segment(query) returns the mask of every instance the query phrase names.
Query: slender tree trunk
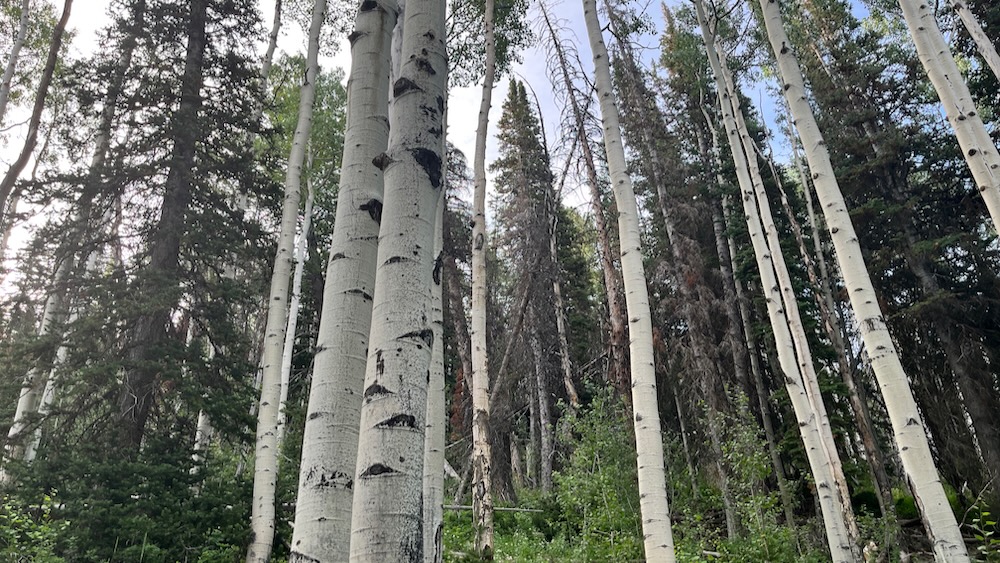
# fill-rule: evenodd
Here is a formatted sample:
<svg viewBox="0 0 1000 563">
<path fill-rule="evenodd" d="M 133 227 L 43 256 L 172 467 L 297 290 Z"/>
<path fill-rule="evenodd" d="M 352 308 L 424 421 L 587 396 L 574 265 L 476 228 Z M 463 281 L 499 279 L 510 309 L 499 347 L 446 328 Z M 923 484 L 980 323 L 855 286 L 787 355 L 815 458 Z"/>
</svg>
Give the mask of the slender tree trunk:
<svg viewBox="0 0 1000 563">
<path fill-rule="evenodd" d="M 486 226 L 485 205 L 487 181 L 485 159 L 489 113 L 496 72 L 495 8 L 495 0 L 485 0 L 485 66 L 474 153 L 474 184 L 472 240 L 472 325 L 471 330 L 472 348 L 473 452 L 473 527 L 475 531 L 475 548 L 480 557 L 490 561 L 493 557 L 494 544 L 492 468 L 491 464 L 489 380 L 486 313 L 487 303 L 487 279 L 486 260 L 488 243 Z"/>
<path fill-rule="evenodd" d="M 25 42 L 30 19 L 30 8 L 31 0 L 22 0 L 17 34 L 10 51 L 0 86 L 0 126 L 2 126 L 8 104 L 10 91 L 20 52 Z"/>
<path fill-rule="evenodd" d="M 673 542 L 666 491 L 662 441 L 658 411 L 651 320 L 645 276 L 643 268 L 637 203 L 627 171 L 617 108 L 612 88 L 610 67 L 595 0 L 583 0 L 584 12 L 594 62 L 597 93 L 600 103 L 608 165 L 618 210 L 622 268 L 629 322 L 633 406 L 644 548 L 647 560 L 674 562 Z"/>
<path fill-rule="evenodd" d="M 202 104 L 203 66 L 206 47 L 207 0 L 192 0 L 188 21 L 186 56 L 180 91 L 180 102 L 171 122 L 172 146 L 159 221 L 149 238 L 150 258 L 142 273 L 138 291 L 139 296 L 156 296 L 160 304 L 140 316 L 131 335 L 130 366 L 126 372 L 120 407 L 123 425 L 121 430 L 123 449 L 130 453 L 138 451 L 153 403 L 155 386 L 159 373 L 157 363 L 163 359 L 156 349 L 169 339 L 167 328 L 174 303 L 169 303 L 163 294 L 176 296 L 180 273 L 179 259 L 182 235 L 185 231 L 185 222 L 192 195 L 193 171 L 196 160 L 196 146 L 202 134 L 198 119 Z"/>
<path fill-rule="evenodd" d="M 546 194 L 546 204 L 549 223 L 548 227 L 549 243 L 549 255 L 552 265 L 553 312 L 556 320 L 561 372 L 570 407 L 574 410 L 579 407 L 579 397 L 574 384 L 568 342 L 566 320 L 561 285 L 561 272 L 558 257 L 557 238 L 556 234 L 559 214 L 557 195 L 554 190 Z"/>
<path fill-rule="evenodd" d="M 308 259 L 308 239 L 311 226 L 312 214 L 315 194 L 312 186 L 311 179 L 307 176 L 306 183 L 306 201 L 303 213 L 303 221 L 296 245 L 293 260 L 295 264 L 292 280 L 291 296 L 288 308 L 287 321 L 282 348 L 282 354 L 280 370 L 280 386 L 279 411 L 277 425 L 277 432 L 276 449 L 280 453 L 285 435 L 287 418 L 286 407 L 289 388 L 298 317 L 301 299 L 301 287 L 305 263 Z M 312 159 L 310 154 L 308 160 L 310 169 Z"/>
<path fill-rule="evenodd" d="M 979 191 L 985 201 L 995 229 L 1000 230 L 1000 153 L 987 132 L 966 84 L 938 27 L 934 12 L 934 5 L 924 0 L 900 0 L 902 11 L 920 59 L 940 99 L 948 120 L 952 127 Z"/>
<path fill-rule="evenodd" d="M 434 336 L 431 320 L 430 288 L 433 276 L 435 215 L 444 180 L 444 111 L 448 68 L 445 50 L 445 1 L 410 3 L 404 27 L 400 76 L 394 84 L 390 115 L 390 142 L 385 157 L 385 203 L 379 240 L 371 335 L 364 387 L 352 512 L 351 561 L 423 561 L 422 482 L 428 379 Z"/>
<path fill-rule="evenodd" d="M 437 205 L 435 225 L 434 245 L 436 260 L 432 278 L 431 295 L 432 328 L 434 335 L 427 399 L 427 418 L 425 426 L 424 465 L 423 474 L 423 519 L 424 563 L 441 563 L 443 559 L 443 510 L 446 430 L 445 379 L 444 356 L 442 275 L 443 271 L 443 216 L 447 198 L 444 189 Z"/>
<path fill-rule="evenodd" d="M 940 561 L 967 561 L 968 556 L 964 542 L 936 471 L 920 414 L 883 316 L 847 209 L 822 136 L 807 100 L 801 73 L 795 56 L 788 47 L 790 43 L 784 31 L 779 8 L 774 0 L 761 0 L 765 24 L 784 84 L 783 89 L 805 149 L 811 172 L 831 235 L 852 306 L 858 319 L 858 325 L 875 374 L 881 388 L 901 458 L 934 548 L 936 558 Z"/>
<path fill-rule="evenodd" d="M 275 501 L 280 441 L 279 421 L 282 391 L 282 359 L 287 317 L 295 312 L 289 313 L 289 278 L 291 273 L 300 200 L 301 176 L 312 126 L 315 85 L 320 70 L 318 60 L 320 34 L 326 11 L 326 0 L 314 0 L 304 77 L 301 85 L 297 122 L 288 159 L 278 245 L 272 273 L 263 357 L 261 361 L 262 379 L 258 415 L 251 522 L 252 538 L 247 554 L 247 563 L 265 563 L 270 560 L 275 526 Z"/>
<path fill-rule="evenodd" d="M 995 77 L 1000 81 L 1000 56 L 993 42 L 985 32 L 981 24 L 969 8 L 967 3 L 962 0 L 950 0 L 950 5 L 959 16 L 981 55 L 986 63 L 992 71 Z M 2 113 L 0 113 L 0 118 L 2 118 Z"/>
<path fill-rule="evenodd" d="M 303 444 L 290 563 L 317 561 L 343 562 L 348 560 L 358 434 L 366 360 L 371 323 L 379 229 L 382 216 L 383 172 L 388 135 L 387 103 L 389 96 L 390 38 L 397 19 L 396 0 L 361 1 L 353 33 L 349 36 L 352 54 L 342 170 L 333 237 L 330 251 Z"/>
<path fill-rule="evenodd" d="M 825 415 L 810 395 L 810 385 L 801 369 L 811 366 L 811 359 L 806 348 L 804 358 L 797 358 L 797 347 L 792 337 L 789 315 L 795 313 L 785 306 L 775 269 L 784 265 L 779 250 L 770 248 L 758 210 L 758 201 L 755 184 L 750 172 L 756 161 L 748 162 L 753 156 L 752 151 L 747 152 L 741 137 L 743 128 L 738 125 L 737 102 L 726 70 L 715 45 L 714 36 L 708 25 L 702 2 L 698 0 L 695 5 L 710 63 L 717 83 L 719 100 L 739 182 L 752 245 L 759 268 L 769 316 L 774 333 L 779 359 L 785 382 L 800 428 L 822 508 L 829 546 L 833 560 L 839 562 L 856 560 L 832 466 L 830 446 L 820 434 Z M 764 200 L 759 202 L 762 211 L 768 206 Z"/>
<path fill-rule="evenodd" d="M 10 220 L 5 211 L 7 199 L 10 195 L 19 176 L 24 169 L 35 148 L 43 110 L 58 59 L 66 26 L 71 12 L 72 0 L 64 0 L 62 14 L 54 28 L 47 58 L 36 92 L 31 116 L 29 120 L 26 139 L 19 155 L 0 182 L 0 214 L 0 224 Z M 4 114 L 0 112 L 0 122 Z M 10 64 L 14 63 L 13 59 Z"/>
</svg>

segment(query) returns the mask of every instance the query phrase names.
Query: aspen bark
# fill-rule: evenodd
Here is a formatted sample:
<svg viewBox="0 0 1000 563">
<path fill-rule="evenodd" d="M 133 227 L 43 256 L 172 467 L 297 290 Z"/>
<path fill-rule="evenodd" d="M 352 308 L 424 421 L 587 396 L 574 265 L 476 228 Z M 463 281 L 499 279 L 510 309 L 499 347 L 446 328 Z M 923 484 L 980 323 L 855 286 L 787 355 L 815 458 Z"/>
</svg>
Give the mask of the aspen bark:
<svg viewBox="0 0 1000 563">
<path fill-rule="evenodd" d="M 276 446 L 278 452 L 280 453 L 284 439 L 287 416 L 285 411 L 289 388 L 298 317 L 301 299 L 301 287 L 305 263 L 308 259 L 308 238 L 311 225 L 313 207 L 315 195 L 311 183 L 311 179 L 307 177 L 306 182 L 306 202 L 304 208 L 302 225 L 295 248 L 293 260 L 295 264 L 292 280 L 291 297 L 289 302 L 286 327 L 284 337 L 280 370 L 280 388 Z M 311 154 L 308 159 L 311 167 Z"/>
<path fill-rule="evenodd" d="M 488 246 L 485 209 L 487 183 L 485 157 L 490 108 L 496 72 L 495 0 L 485 0 L 485 64 L 474 154 L 474 182 L 472 244 L 472 300 L 471 307 L 473 442 L 473 482 L 472 487 L 473 523 L 476 551 L 483 559 L 492 560 L 494 547 L 492 461 L 490 437 L 490 409 L 486 311 L 487 305 L 487 280 L 486 259 Z"/>
<path fill-rule="evenodd" d="M 751 166 L 757 166 L 752 151 L 746 151 L 737 113 L 738 102 L 733 99 L 735 93 L 708 23 L 702 2 L 697 0 L 695 6 L 706 49 L 718 89 L 719 102 L 738 178 L 751 241 L 760 272 L 769 317 L 773 330 L 781 368 L 790 399 L 797 418 L 819 498 L 832 559 L 837 562 L 856 560 L 837 485 L 835 481 L 829 446 L 821 435 L 821 420 L 825 415 L 809 397 L 809 384 L 801 370 L 812 363 L 807 350 L 802 362 L 797 360 L 797 348 L 793 340 L 788 315 L 793 314 L 785 304 L 775 269 L 784 266 L 779 250 L 770 248 L 758 210 L 758 203 L 762 209 L 767 207 L 766 199 L 758 202 L 755 184 L 760 183 L 751 177 Z"/>
<path fill-rule="evenodd" d="M 995 229 L 1000 230 L 1000 153 L 986 129 L 974 101 L 935 19 L 934 6 L 925 0 L 900 0 L 902 11 L 919 57 L 939 97 L 948 120 L 951 125 L 976 185 L 985 202 Z"/>
<path fill-rule="evenodd" d="M 12 45 L 11 50 L 8 55 L 8 59 L 0 85 L 0 126 L 2 126 L 9 100 L 9 95 L 17 65 L 19 54 L 25 42 L 30 19 L 30 8 L 31 0 L 22 0 L 17 34 Z"/>
<path fill-rule="evenodd" d="M 48 54 L 36 92 L 25 141 L 17 159 L 13 162 L 0 183 L 0 224 L 10 220 L 6 211 L 6 203 L 20 174 L 24 169 L 35 148 L 42 115 L 62 44 L 64 34 L 72 6 L 72 0 L 64 0 L 62 15 L 54 27 Z"/>
<path fill-rule="evenodd" d="M 290 563 L 316 561 L 344 562 L 348 560 L 355 467 L 358 449 L 358 434 L 366 360 L 371 322 L 379 228 L 382 216 L 383 178 L 382 164 L 389 132 L 388 119 L 390 37 L 397 18 L 396 0 L 383 0 L 375 2 L 361 2 L 351 40 L 352 59 L 348 84 L 347 123 L 335 225 L 330 250 L 303 443 Z"/>
<path fill-rule="evenodd" d="M 975 43 L 977 48 L 984 60 L 998 80 L 1000 80 L 1000 56 L 993 42 L 985 32 L 981 24 L 969 8 L 967 3 L 963 0 L 950 0 L 950 5 L 959 16 L 969 34 Z M 2 112 L 0 112 L 0 118 L 2 118 Z"/>
<path fill-rule="evenodd" d="M 278 471 L 280 402 L 282 390 L 281 365 L 288 311 L 289 279 L 291 272 L 300 199 L 301 175 L 312 125 L 316 81 L 320 70 L 318 60 L 319 38 L 326 11 L 326 0 L 316 0 L 313 6 L 304 77 L 301 85 L 297 122 L 288 159 L 278 244 L 271 281 L 263 356 L 261 362 L 262 376 L 257 425 L 251 522 L 252 539 L 246 557 L 247 563 L 270 561 L 275 525 L 275 497 Z"/>
<path fill-rule="evenodd" d="M 447 198 L 444 189 L 437 205 L 434 241 L 434 254 L 436 258 L 431 284 L 431 322 L 434 335 L 427 395 L 427 417 L 425 425 L 423 483 L 423 525 L 424 563 L 441 563 L 443 559 L 443 514 L 446 432 L 445 375 L 444 362 L 442 278 L 443 272 L 443 216 Z"/>
<path fill-rule="evenodd" d="M 852 307 L 857 316 L 859 329 L 883 395 L 901 459 L 934 549 L 936 559 L 940 561 L 968 561 L 967 550 L 936 471 L 921 417 L 894 344 L 890 336 L 863 258 L 858 240 L 831 163 L 825 143 L 807 99 L 802 74 L 783 27 L 779 7 L 775 0 L 761 0 L 766 28 L 784 85 L 783 90 L 804 146 L 814 184 L 829 228 Z"/>
<path fill-rule="evenodd" d="M 400 77 L 394 82 L 390 112 L 390 143 L 384 156 L 385 202 L 379 240 L 369 353 L 365 376 L 352 509 L 351 561 L 423 561 L 422 486 L 428 379 L 434 336 L 431 320 L 430 288 L 434 269 L 434 236 L 436 209 L 444 183 L 444 112 L 448 66 L 445 50 L 445 1 L 436 0 L 409 4 L 404 28 Z"/>
<path fill-rule="evenodd" d="M 584 12 L 594 63 L 597 94 L 600 104 L 608 164 L 619 214 L 619 232 L 622 268 L 629 322 L 632 390 L 640 501 L 646 560 L 673 562 L 675 558 L 666 489 L 662 440 L 657 402 L 651 319 L 645 275 L 643 268 L 637 203 L 627 171 L 617 108 L 612 88 L 610 67 L 595 0 L 583 0 Z"/>
</svg>

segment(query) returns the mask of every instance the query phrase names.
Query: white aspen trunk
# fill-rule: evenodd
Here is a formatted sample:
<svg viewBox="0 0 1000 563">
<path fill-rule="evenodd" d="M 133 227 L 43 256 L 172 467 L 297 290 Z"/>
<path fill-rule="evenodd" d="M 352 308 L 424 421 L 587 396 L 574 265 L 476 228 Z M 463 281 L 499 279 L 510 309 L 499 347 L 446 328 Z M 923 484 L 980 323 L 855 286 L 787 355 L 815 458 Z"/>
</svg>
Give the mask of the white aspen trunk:
<svg viewBox="0 0 1000 563">
<path fill-rule="evenodd" d="M 22 0 L 17 34 L 10 51 L 0 86 L 0 126 L 2 126 L 8 104 L 10 91 L 20 52 L 25 42 L 30 18 L 30 8 L 31 0 Z"/>
<path fill-rule="evenodd" d="M 780 248 L 780 241 L 756 158 L 756 151 L 745 122 L 731 73 L 722 57 L 722 69 L 729 93 L 729 101 L 732 105 L 739 136 L 749 169 L 756 202 L 756 210 L 760 219 L 767 245 L 772 254 L 771 258 L 780 291 L 785 317 L 792 341 L 805 391 L 818 426 L 823 449 L 829 461 L 832 477 L 837 490 L 835 497 L 839 505 L 847 528 L 849 543 L 855 559 L 859 556 L 858 543 L 859 532 L 850 502 L 850 494 L 839 456 L 813 363 L 811 351 L 801 318 L 791 278 Z"/>
<path fill-rule="evenodd" d="M 431 295 L 432 328 L 434 335 L 427 400 L 427 417 L 425 429 L 423 484 L 423 505 L 424 563 L 441 563 L 443 559 L 443 520 L 444 474 L 447 463 L 445 457 L 446 435 L 446 410 L 443 331 L 443 297 L 442 293 L 443 255 L 443 216 L 447 198 L 443 189 L 436 213 L 434 243 L 436 261 L 432 278 Z"/>
<path fill-rule="evenodd" d="M 720 105 L 739 183 L 751 241 L 761 277 L 761 282 L 774 335 L 781 369 L 784 373 L 785 384 L 797 419 L 818 494 L 831 555 L 834 562 L 851 562 L 856 560 L 834 478 L 829 452 L 820 434 L 820 413 L 809 397 L 796 352 L 775 269 L 775 258 L 781 259 L 779 250 L 769 248 L 758 211 L 754 185 L 750 172 L 752 164 L 747 160 L 754 153 L 746 154 L 741 136 L 736 113 L 737 102 L 731 99 L 736 95 L 727 83 L 728 75 L 716 47 L 713 34 L 709 27 L 702 2 L 696 0 L 695 6 L 707 53 L 716 81 Z M 766 200 L 759 203 L 762 207 L 766 207 Z"/>
<path fill-rule="evenodd" d="M 924 0 L 900 0 L 902 11 L 920 59 L 939 97 L 948 120 L 952 127 L 979 191 L 985 202 L 995 229 L 1000 230 L 1000 153 L 987 132 L 966 84 L 939 29 L 935 18 L 933 5 Z"/>
<path fill-rule="evenodd" d="M 285 411 L 290 382 L 291 369 L 301 298 L 301 287 L 305 263 L 308 258 L 308 237 L 311 225 L 314 196 L 311 180 L 307 175 L 306 184 L 306 201 L 303 213 L 303 220 L 294 255 L 295 266 L 292 281 L 291 297 L 289 305 L 282 354 L 280 372 L 280 381 L 281 385 L 277 426 L 277 452 L 281 451 L 286 429 L 287 416 Z M 311 154 L 308 158 L 310 169 L 312 160 Z"/>
<path fill-rule="evenodd" d="M 963 0 L 951 0 L 950 5 L 959 16 L 981 55 L 995 76 L 1000 80 L 1000 55 L 992 41 L 985 32 L 981 24 Z"/>
<path fill-rule="evenodd" d="M 639 492 L 645 555 L 648 561 L 674 562 L 675 556 L 666 491 L 662 438 L 658 411 L 651 320 L 645 276 L 643 267 L 637 203 L 627 171 L 618 112 L 612 88 L 609 58 L 603 39 L 595 0 L 583 0 L 584 12 L 594 62 L 596 90 L 600 105 L 608 166 L 618 211 L 622 271 L 629 323 L 633 410 L 636 442 Z"/>
<path fill-rule="evenodd" d="M 894 344 L 890 336 L 871 281 L 852 222 L 836 178 L 823 137 L 807 100 L 802 74 L 783 27 L 779 7 L 774 0 L 761 0 L 768 36 L 777 59 L 785 96 L 804 147 L 812 177 L 834 245 L 852 307 L 858 319 L 858 325 L 890 418 L 899 454 L 929 535 L 938 561 L 968 561 L 968 553 L 935 467 L 920 414 Z"/>
<path fill-rule="evenodd" d="M 444 182 L 444 111 L 448 68 L 445 47 L 445 1 L 435 0 L 410 4 L 404 27 L 400 76 L 394 83 L 389 115 L 390 141 L 385 156 L 385 202 L 380 233 L 368 361 L 366 366 L 354 487 L 350 549 L 352 562 L 423 561 L 424 553 L 422 488 L 428 379 L 434 340 L 430 294 L 435 260 L 433 255 L 436 212 Z"/>
<path fill-rule="evenodd" d="M 277 250 L 272 275 L 267 314 L 265 343 L 261 362 L 262 374 L 256 437 L 254 477 L 251 522 L 252 539 L 246 555 L 247 563 L 265 563 L 270 560 L 275 526 L 275 497 L 278 468 L 278 421 L 281 390 L 281 359 L 288 305 L 289 281 L 299 205 L 301 175 L 312 124 L 315 83 L 319 73 L 318 53 L 320 32 L 326 11 L 326 0 L 314 0 L 305 72 L 301 86 L 297 121 L 287 165 L 285 191 Z"/>
<path fill-rule="evenodd" d="M 494 544 L 492 469 L 491 465 L 489 377 L 487 343 L 487 278 L 486 259 L 488 246 L 485 210 L 487 181 L 485 159 L 490 107 L 496 72 L 495 49 L 494 0 L 485 0 L 485 65 L 474 152 L 474 194 L 473 201 L 471 335 L 472 347 L 473 470 L 472 501 L 476 551 L 484 559 L 493 559 Z M 503 377 L 503 373 L 498 372 L 498 378 Z"/>
<path fill-rule="evenodd" d="M 12 423 L 8 431 L 2 462 L 5 463 L 10 460 L 25 460 L 26 446 L 30 439 L 26 434 L 29 419 L 37 413 L 40 402 L 40 395 L 47 383 L 40 379 L 45 375 L 44 367 L 35 364 L 27 373 L 23 379 Z M 64 296 L 62 287 L 52 287 L 47 297 L 37 335 L 40 339 L 50 335 L 63 312 Z M 54 277 L 56 283 L 67 279 L 71 265 L 69 260 L 65 260 L 58 268 Z M 0 483 L 9 482 L 10 474 L 0 468 Z"/>
<path fill-rule="evenodd" d="M 350 39 L 352 56 L 348 87 L 347 120 L 334 232 L 331 242 L 303 443 L 290 563 L 318 561 L 340 563 L 349 559 L 352 504 L 361 404 L 372 311 L 379 229 L 382 213 L 384 153 L 387 147 L 390 56 L 390 39 L 397 17 L 395 0 L 362 1 Z"/>
</svg>

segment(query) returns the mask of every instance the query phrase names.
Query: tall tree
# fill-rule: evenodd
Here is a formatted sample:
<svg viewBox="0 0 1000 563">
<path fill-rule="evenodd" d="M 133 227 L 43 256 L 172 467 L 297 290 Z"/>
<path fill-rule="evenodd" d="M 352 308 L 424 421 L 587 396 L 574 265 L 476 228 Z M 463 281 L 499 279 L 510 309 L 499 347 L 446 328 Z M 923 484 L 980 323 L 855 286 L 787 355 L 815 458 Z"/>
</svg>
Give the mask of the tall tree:
<svg viewBox="0 0 1000 563">
<path fill-rule="evenodd" d="M 30 10 L 31 0 L 22 0 L 21 4 L 17 35 L 12 44 L 2 78 L 0 81 L 0 126 L 2 126 L 9 101 L 10 93 L 21 49 L 24 47 L 26 41 L 30 18 L 31 14 Z"/>
<path fill-rule="evenodd" d="M 645 274 L 643 268 L 638 208 L 627 171 L 617 108 L 612 88 L 610 65 L 594 0 L 583 0 L 584 12 L 594 62 L 596 88 L 601 110 L 606 154 L 619 216 L 619 240 L 629 322 L 632 387 L 632 402 L 634 417 L 640 498 L 645 555 L 648 560 L 674 562 L 674 549 L 666 490 L 662 439 L 657 401 L 651 320 Z"/>
<path fill-rule="evenodd" d="M 371 331 L 362 405 L 352 513 L 351 561 L 392 560 L 417 561 L 423 560 L 422 477 L 427 402 L 427 380 L 433 344 L 430 294 L 434 265 L 434 220 L 443 182 L 445 86 L 448 72 L 445 48 L 445 6 L 443 0 L 410 4 L 404 26 L 400 75 L 394 84 L 389 118 L 390 136 L 388 149 L 381 158 L 385 174 L 385 196 L 379 242 Z"/>
<path fill-rule="evenodd" d="M 978 189 L 985 202 L 995 229 L 1000 230 L 1000 152 L 987 131 L 966 83 L 937 24 L 933 5 L 923 0 L 900 0 L 903 14 L 920 59 L 936 91 L 974 178 Z"/>
<path fill-rule="evenodd" d="M 937 558 L 942 561 L 957 561 L 968 560 L 965 544 L 937 473 L 922 420 L 893 341 L 890 335 L 862 255 L 860 246 L 821 133 L 809 104 L 800 68 L 785 31 L 777 0 L 760 0 L 765 26 L 783 83 L 783 91 L 792 114 L 793 122 L 803 141 L 811 175 L 834 244 L 848 294 L 872 368 L 879 382 L 897 444 L 897 449 L 905 469 Z"/>
<path fill-rule="evenodd" d="M 347 122 L 335 224 L 323 295 L 323 305 L 304 432 L 291 561 L 348 561 L 349 555 L 351 516 L 355 466 L 358 453 L 358 432 L 364 385 L 365 359 L 369 344 L 379 231 L 382 216 L 383 170 L 389 130 L 388 118 L 390 43 L 398 8 L 394 0 L 360 3 L 351 40 L 352 59 L 348 91 Z"/>
<path fill-rule="evenodd" d="M 485 0 L 485 68 L 481 92 L 476 141 L 473 159 L 474 181 L 472 247 L 472 312 L 471 319 L 473 438 L 473 498 L 474 528 L 476 532 L 476 549 L 480 556 L 488 560 L 492 559 L 494 538 L 491 463 L 492 456 L 489 435 L 490 426 L 489 363 L 487 348 L 487 274 L 486 261 L 488 249 L 486 222 L 486 193 L 487 183 L 485 157 L 492 94 L 496 73 L 495 0 Z"/>
</svg>

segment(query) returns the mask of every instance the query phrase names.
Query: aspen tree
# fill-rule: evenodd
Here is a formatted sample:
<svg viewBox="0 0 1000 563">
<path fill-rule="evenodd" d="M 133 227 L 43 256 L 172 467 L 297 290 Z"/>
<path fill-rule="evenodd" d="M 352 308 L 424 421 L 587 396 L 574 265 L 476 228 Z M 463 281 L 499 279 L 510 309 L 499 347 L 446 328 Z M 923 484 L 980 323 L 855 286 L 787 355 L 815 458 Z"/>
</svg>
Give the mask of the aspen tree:
<svg viewBox="0 0 1000 563">
<path fill-rule="evenodd" d="M 379 228 L 382 217 L 383 173 L 381 168 L 388 138 L 388 108 L 391 35 L 397 20 L 396 0 L 361 1 L 351 36 L 351 65 L 348 85 L 347 120 L 334 231 L 331 243 L 304 436 L 290 561 L 319 561 L 342 562 L 348 560 L 355 465 L 358 451 L 358 433 L 366 360 L 371 322 Z"/>
<path fill-rule="evenodd" d="M 368 360 L 366 367 L 355 476 L 350 551 L 353 562 L 423 561 L 423 517 L 422 486 L 428 379 L 434 338 L 430 294 L 435 260 L 433 255 L 436 209 L 444 182 L 444 111 L 448 68 L 445 47 L 445 2 L 434 0 L 409 4 L 403 33 L 401 69 L 393 88 L 389 114 L 390 134 L 388 150 L 379 159 L 384 165 L 385 197 L 379 241 Z"/>
<path fill-rule="evenodd" d="M 969 34 L 975 43 L 977 48 L 984 60 L 998 80 L 1000 80 L 1000 56 L 993 42 L 985 32 L 981 24 L 976 17 L 971 11 L 967 3 L 963 0 L 950 0 L 950 5 L 959 16 Z"/>
<path fill-rule="evenodd" d="M 984 199 L 995 229 L 1000 231 L 1000 153 L 986 129 L 974 101 L 935 19 L 934 6 L 925 0 L 900 0 L 903 15 L 921 61 L 939 97 L 948 120 L 952 127 L 966 162 L 970 169 L 978 190 Z"/>
<path fill-rule="evenodd" d="M 22 0 L 18 25 L 18 31 L 10 50 L 2 79 L 0 82 L 0 126 L 2 126 L 9 100 L 9 96 L 20 53 L 25 43 L 30 19 L 30 10 L 31 0 Z"/>
<path fill-rule="evenodd" d="M 306 178 L 306 201 L 303 212 L 303 221 L 296 245 L 293 260 L 295 264 L 292 280 L 291 296 L 289 304 L 282 353 L 280 372 L 280 387 L 279 410 L 277 425 L 276 450 L 280 453 L 284 437 L 287 415 L 285 411 L 289 388 L 298 317 L 301 299 L 301 287 L 305 263 L 308 259 L 308 247 L 307 243 L 311 225 L 315 193 L 310 178 Z M 308 159 L 310 169 L 312 158 L 311 153 Z"/>
<path fill-rule="evenodd" d="M 929 446 L 923 423 L 894 343 L 891 338 L 860 249 L 857 236 L 831 163 L 824 139 L 807 99 L 801 71 L 784 29 L 779 6 L 776 0 L 760 0 L 767 34 L 776 57 L 785 95 L 797 130 L 803 142 L 811 174 L 834 245 L 852 307 L 858 319 L 858 326 L 889 415 L 898 451 L 930 538 L 938 561 L 968 561 L 968 554 L 955 518 L 940 481 Z"/>
<path fill-rule="evenodd" d="M 809 396 L 809 384 L 800 369 L 811 366 L 811 358 L 807 350 L 802 362 L 798 361 L 788 316 L 798 312 L 788 310 L 788 305 L 784 302 L 776 270 L 785 266 L 779 250 L 770 248 L 758 210 L 767 206 L 766 200 L 758 201 L 756 183 L 751 176 L 751 166 L 757 166 L 752 152 L 745 150 L 736 113 L 738 104 L 730 81 L 712 32 L 709 27 L 703 4 L 700 0 L 696 0 L 695 7 L 709 59 L 717 85 L 717 94 L 739 182 L 745 214 L 766 300 L 768 313 L 776 342 L 780 366 L 799 426 L 820 501 L 831 555 L 835 562 L 852 561 L 856 560 L 832 466 L 831 453 L 821 434 L 821 424 L 825 414 Z"/>
<path fill-rule="evenodd" d="M 639 492 L 645 555 L 648 561 L 675 561 L 666 489 L 662 439 L 657 402 L 651 319 L 645 275 L 643 268 L 637 203 L 627 171 L 617 108 L 612 88 L 610 67 L 595 0 L 583 0 L 584 12 L 595 68 L 595 83 L 601 110 L 605 146 L 615 199 L 619 212 L 619 231 L 622 269 L 629 322 L 632 393 L 637 456 Z"/>
<path fill-rule="evenodd" d="M 435 263 L 432 277 L 431 294 L 432 329 L 434 333 L 427 397 L 427 417 L 425 429 L 423 484 L 423 509 L 424 563 L 440 563 L 443 559 L 443 513 L 446 430 L 446 411 L 443 324 L 443 297 L 442 288 L 444 240 L 443 233 L 444 212 L 447 199 L 445 187 L 437 205 L 435 225 L 434 248 Z"/>
<path fill-rule="evenodd" d="M 19 155 L 11 165 L 0 183 L 0 225 L 10 220 L 6 211 L 6 203 L 20 174 L 24 169 L 36 146 L 38 133 L 42 115 L 52 79 L 54 74 L 66 27 L 72 9 L 72 0 L 64 0 L 62 13 L 54 28 L 45 65 L 37 87 L 31 115 L 29 120 L 26 138 Z"/>
<path fill-rule="evenodd" d="M 262 375 L 256 438 L 251 524 L 252 538 L 246 557 L 247 563 L 266 562 L 270 560 L 275 527 L 275 495 L 278 470 L 279 420 L 281 389 L 281 364 L 288 308 L 288 287 L 294 250 L 295 235 L 299 210 L 301 176 L 312 124 L 316 85 L 319 73 L 318 53 L 320 33 L 326 10 L 326 0 L 315 0 L 309 34 L 305 71 L 301 85 L 297 120 L 286 170 L 285 189 L 278 243 L 271 281 L 263 355 L 261 362 Z"/>
<path fill-rule="evenodd" d="M 490 405 L 486 318 L 487 298 L 487 278 L 486 259 L 488 246 L 485 209 L 487 183 L 485 158 L 490 109 L 496 71 L 495 1 L 485 0 L 485 65 L 473 160 L 474 178 L 472 241 L 472 283 L 471 326 L 472 352 L 473 472 L 472 499 L 476 552 L 485 559 L 492 559 L 494 538 L 493 519 L 492 453 L 489 435 Z"/>
</svg>

